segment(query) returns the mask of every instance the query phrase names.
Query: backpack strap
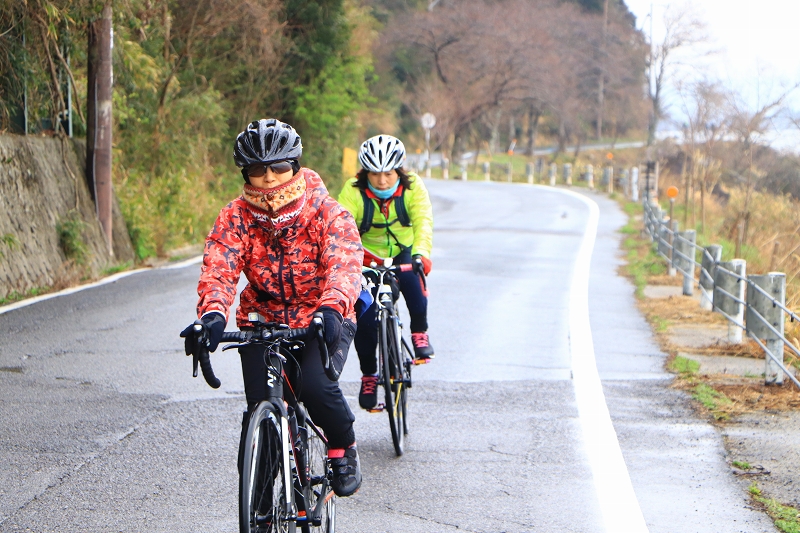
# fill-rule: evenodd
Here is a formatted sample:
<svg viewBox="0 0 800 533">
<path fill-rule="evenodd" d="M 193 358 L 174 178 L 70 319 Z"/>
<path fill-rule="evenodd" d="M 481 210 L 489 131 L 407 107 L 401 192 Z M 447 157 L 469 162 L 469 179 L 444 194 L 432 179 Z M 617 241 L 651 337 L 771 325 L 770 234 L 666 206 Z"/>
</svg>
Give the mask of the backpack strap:
<svg viewBox="0 0 800 533">
<path fill-rule="evenodd" d="M 363 200 L 364 207 L 362 220 L 359 227 L 359 234 L 362 235 L 366 233 L 371 228 L 374 214 L 374 204 L 363 189 L 359 189 Z"/>
<path fill-rule="evenodd" d="M 406 227 L 411 226 L 411 222 L 405 205 L 404 198 L 406 191 L 404 187 L 400 196 L 394 199 L 396 212 L 399 221 L 401 225 Z"/>
</svg>

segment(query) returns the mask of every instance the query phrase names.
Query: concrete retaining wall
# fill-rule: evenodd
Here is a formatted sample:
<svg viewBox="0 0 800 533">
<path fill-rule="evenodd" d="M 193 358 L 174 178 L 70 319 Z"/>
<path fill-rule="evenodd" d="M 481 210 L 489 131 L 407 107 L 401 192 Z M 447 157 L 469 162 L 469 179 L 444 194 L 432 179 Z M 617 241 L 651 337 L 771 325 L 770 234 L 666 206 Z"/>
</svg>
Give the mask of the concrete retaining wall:
<svg viewBox="0 0 800 533">
<path fill-rule="evenodd" d="M 85 143 L 67 138 L 12 135 L 0 135 L 0 255 L 0 299 L 14 292 L 22 293 L 38 287 L 60 287 L 87 277 L 95 277 L 111 265 L 134 260 L 134 252 L 115 197 L 113 214 L 114 258 L 109 256 L 90 192 L 85 179 Z M 87 252 L 85 265 L 76 265 L 66 257 L 59 242 L 57 224 L 72 217 L 82 220 L 82 239 Z"/>
</svg>

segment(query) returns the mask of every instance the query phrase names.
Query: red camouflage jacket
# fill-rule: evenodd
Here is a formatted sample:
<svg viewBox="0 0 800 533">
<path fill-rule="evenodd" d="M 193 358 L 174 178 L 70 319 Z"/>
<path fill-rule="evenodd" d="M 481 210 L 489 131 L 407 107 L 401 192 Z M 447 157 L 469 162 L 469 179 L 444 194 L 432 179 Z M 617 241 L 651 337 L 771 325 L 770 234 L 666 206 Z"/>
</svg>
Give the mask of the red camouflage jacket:
<svg viewBox="0 0 800 533">
<path fill-rule="evenodd" d="M 259 312 L 268 320 L 287 324 L 291 327 L 307 327 L 314 310 L 323 305 L 336 309 L 346 318 L 355 319 L 354 305 L 360 293 L 363 252 L 357 227 L 352 216 L 331 197 L 318 174 L 309 169 L 301 168 L 307 183 L 305 206 L 292 226 L 282 231 L 276 238 L 272 237 L 270 220 L 240 196 L 222 209 L 206 241 L 203 263 L 198 287 L 199 301 L 197 307 L 198 316 L 217 310 L 227 316 L 234 299 L 241 272 L 250 282 L 240 295 L 240 304 L 236 314 L 237 326 L 248 325 L 248 312 Z"/>
</svg>

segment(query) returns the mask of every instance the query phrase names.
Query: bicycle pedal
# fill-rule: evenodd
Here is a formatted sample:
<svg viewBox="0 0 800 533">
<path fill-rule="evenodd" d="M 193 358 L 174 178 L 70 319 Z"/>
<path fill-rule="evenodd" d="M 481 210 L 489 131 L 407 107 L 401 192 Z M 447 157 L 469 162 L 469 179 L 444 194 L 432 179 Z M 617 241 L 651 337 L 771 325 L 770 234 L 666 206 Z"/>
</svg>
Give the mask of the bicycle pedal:
<svg viewBox="0 0 800 533">
<path fill-rule="evenodd" d="M 376 413 L 383 412 L 385 409 L 385 405 L 383 404 L 379 404 L 374 408 L 366 410 L 371 413 Z"/>
<path fill-rule="evenodd" d="M 412 363 L 416 366 L 432 363 L 432 358 L 422 358 L 418 359 L 414 359 Z"/>
</svg>

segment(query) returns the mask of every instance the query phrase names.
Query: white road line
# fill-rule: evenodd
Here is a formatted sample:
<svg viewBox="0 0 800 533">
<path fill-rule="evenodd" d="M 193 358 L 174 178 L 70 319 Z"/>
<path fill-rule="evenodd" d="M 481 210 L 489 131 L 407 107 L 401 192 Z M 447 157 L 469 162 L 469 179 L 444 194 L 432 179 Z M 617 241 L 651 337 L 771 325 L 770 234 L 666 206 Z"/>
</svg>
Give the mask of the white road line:
<svg viewBox="0 0 800 533">
<path fill-rule="evenodd" d="M 115 282 L 130 275 L 153 270 L 152 268 L 140 268 L 132 270 L 118 273 L 88 284 L 68 288 L 60 291 L 22 300 L 5 306 L 0 306 L 0 314 L 2 314 L 46 300 L 75 293 L 81 291 L 92 288 Z M 182 268 L 202 261 L 202 256 L 198 256 L 187 260 L 167 266 L 156 269 L 173 269 Z"/>
<path fill-rule="evenodd" d="M 570 292 L 570 312 L 569 325 L 573 380 L 580 422 L 583 433 L 585 449 L 589 462 L 607 533 L 647 533 L 648 529 L 632 486 L 630 478 L 608 410 L 597 369 L 590 326 L 588 298 L 590 264 L 598 227 L 599 207 L 593 200 L 572 191 L 547 187 L 551 191 L 556 190 L 581 200 L 589 209 L 589 217 L 583 239 L 577 257 Z"/>
</svg>

